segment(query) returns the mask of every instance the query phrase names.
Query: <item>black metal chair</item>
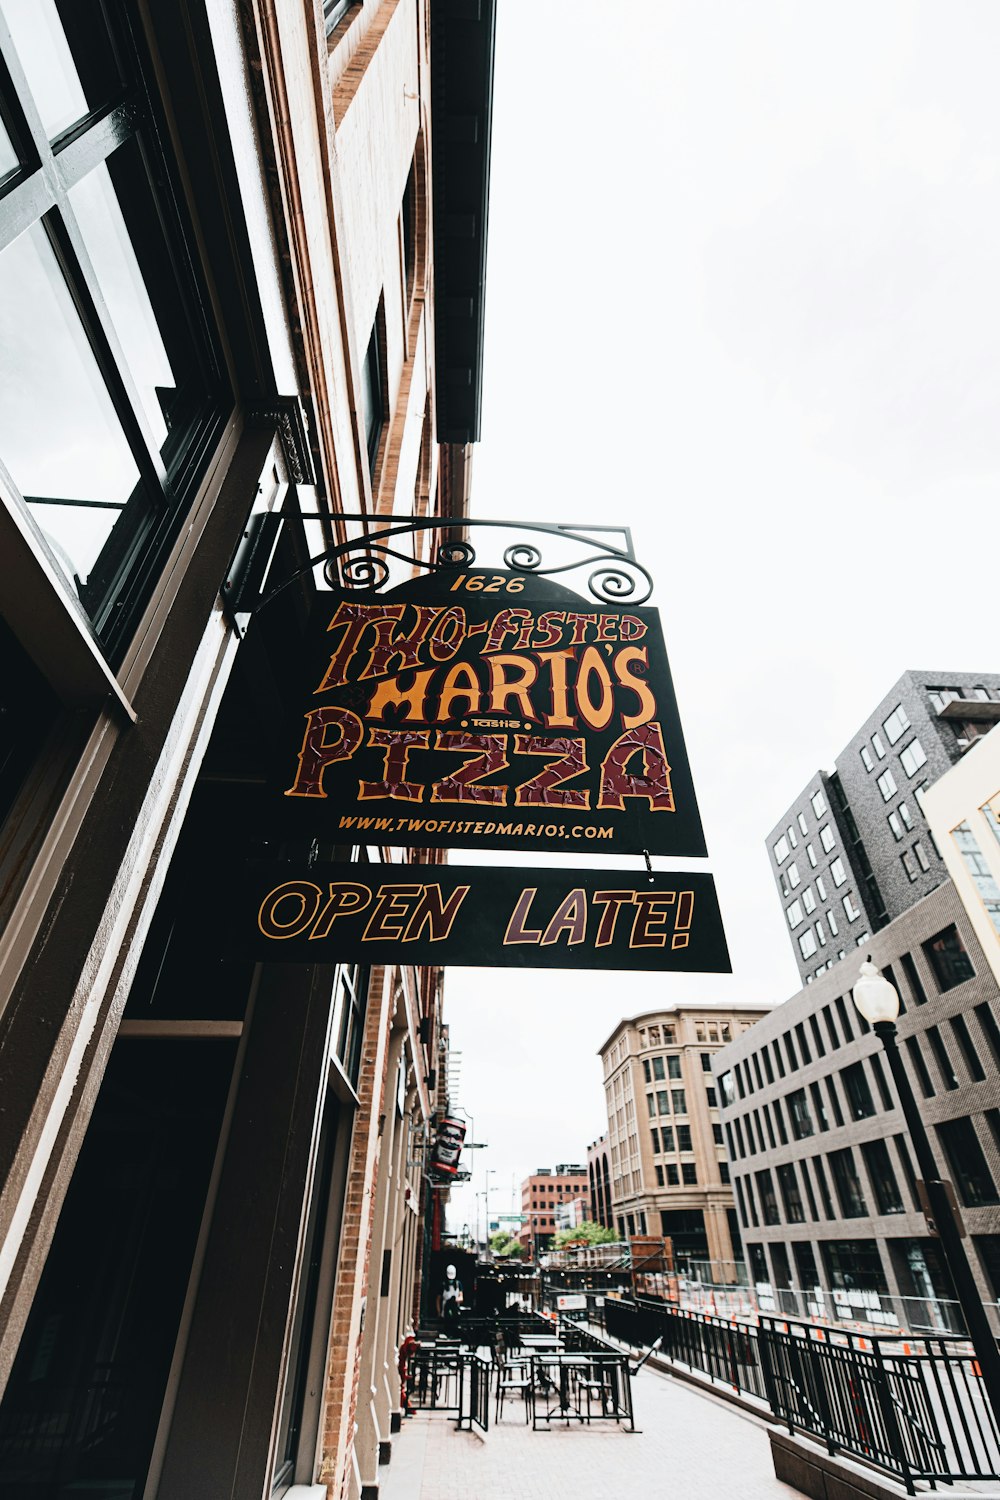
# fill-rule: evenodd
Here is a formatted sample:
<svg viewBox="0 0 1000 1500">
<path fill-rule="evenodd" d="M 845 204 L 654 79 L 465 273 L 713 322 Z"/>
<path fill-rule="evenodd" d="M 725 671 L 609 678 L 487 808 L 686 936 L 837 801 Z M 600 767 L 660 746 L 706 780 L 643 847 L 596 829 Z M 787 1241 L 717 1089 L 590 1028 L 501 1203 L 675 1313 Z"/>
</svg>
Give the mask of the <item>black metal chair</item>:
<svg viewBox="0 0 1000 1500">
<path fill-rule="evenodd" d="M 495 1422 L 499 1422 L 502 1413 L 504 1401 L 507 1395 L 520 1391 L 524 1404 L 525 1424 L 531 1419 L 534 1391 L 530 1364 L 521 1359 L 515 1359 L 508 1356 L 502 1335 L 498 1336 L 491 1348 L 491 1356 L 497 1377 Z"/>
</svg>

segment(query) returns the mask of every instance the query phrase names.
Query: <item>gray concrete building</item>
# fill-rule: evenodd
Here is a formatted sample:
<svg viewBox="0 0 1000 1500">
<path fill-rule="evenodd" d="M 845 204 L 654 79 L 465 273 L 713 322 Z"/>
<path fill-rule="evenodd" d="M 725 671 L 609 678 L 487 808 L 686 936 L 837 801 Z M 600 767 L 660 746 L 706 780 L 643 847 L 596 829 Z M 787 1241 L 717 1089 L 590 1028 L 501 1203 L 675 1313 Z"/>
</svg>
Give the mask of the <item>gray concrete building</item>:
<svg viewBox="0 0 1000 1500">
<path fill-rule="evenodd" d="M 1000 720 L 1000 675 L 911 670 L 904 673 L 864 722 L 835 761 L 834 771 L 815 775 L 768 834 L 768 852 L 802 981 L 809 983 L 935 889 L 948 875 L 931 835 L 921 804 L 922 792 L 955 764 L 976 740 Z"/>
<path fill-rule="evenodd" d="M 880 1043 L 853 1005 L 851 992 L 864 957 L 871 956 L 900 994 L 899 1047 L 943 1177 L 953 1182 L 966 1228 L 973 1270 L 984 1301 L 997 1302 L 1000 1284 L 1000 990 L 953 884 L 946 880 L 879 931 L 862 951 L 850 954 L 711 1057 L 750 1279 L 758 1285 L 762 1309 L 921 1328 L 956 1325 L 949 1276 L 919 1208 L 912 1151 Z"/>
</svg>

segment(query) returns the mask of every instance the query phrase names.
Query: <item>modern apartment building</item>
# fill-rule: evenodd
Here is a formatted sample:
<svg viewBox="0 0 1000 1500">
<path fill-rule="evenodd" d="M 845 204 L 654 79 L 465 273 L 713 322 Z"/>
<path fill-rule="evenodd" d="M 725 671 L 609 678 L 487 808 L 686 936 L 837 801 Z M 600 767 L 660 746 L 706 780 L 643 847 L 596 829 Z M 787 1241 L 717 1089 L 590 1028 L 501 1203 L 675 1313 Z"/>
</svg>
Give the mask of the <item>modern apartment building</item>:
<svg viewBox="0 0 1000 1500">
<path fill-rule="evenodd" d="M 555 1213 L 558 1207 L 585 1196 L 589 1191 L 588 1169 L 581 1165 L 562 1163 L 552 1168 L 540 1167 L 534 1174 L 523 1180 L 521 1190 L 521 1212 L 524 1219 L 519 1235 L 520 1242 L 529 1256 L 536 1257 L 548 1248 L 554 1235 L 560 1227 Z"/>
<path fill-rule="evenodd" d="M 250 859 L 294 858 L 261 813 L 288 724 L 305 620 L 325 580 L 308 560 L 336 541 L 366 538 L 372 515 L 462 517 L 468 502 L 469 444 L 477 439 L 494 6 L 429 0 L 77 0 L 0 6 L 0 930 L 0 1473 L 10 1494 L 137 1497 L 315 1494 L 373 1496 L 400 1412 L 396 1346 L 412 1315 L 427 1204 L 422 1149 L 432 1135 L 441 974 L 413 967 L 261 963 L 227 943 L 221 904 Z M 285 590 L 257 614 L 241 607 L 235 585 L 252 572 Z M 338 859 L 379 862 L 387 852 L 337 847 Z M 262 519 L 278 520 L 262 553 L 253 550 Z"/>
<path fill-rule="evenodd" d="M 675 1258 L 713 1262 L 720 1280 L 732 1279 L 734 1262 L 739 1258 L 740 1231 L 734 1208 L 715 1080 L 712 1075 L 713 1058 L 720 1048 L 739 1037 L 768 1012 L 762 1010 L 680 1007 L 645 1013 L 620 1021 L 599 1050 L 604 1072 L 614 1225 L 623 1239 L 635 1235 L 666 1235 L 672 1239 Z"/>
<path fill-rule="evenodd" d="M 922 804 L 923 794 L 1000 720 L 1000 675 L 910 670 L 901 677 L 837 757 L 832 773 L 818 772 L 767 836 L 768 851 L 802 981 L 810 982 L 930 892 L 948 873 L 928 828 Z"/>
<path fill-rule="evenodd" d="M 913 1157 L 881 1044 L 852 1004 L 851 991 L 863 959 L 870 956 L 900 993 L 899 1046 L 943 1176 L 954 1184 L 972 1249 L 973 1267 L 984 1301 L 1000 1297 L 1000 993 L 975 929 L 951 882 L 947 879 L 853 952 L 714 1056 L 713 1069 L 750 1275 L 762 1293 L 762 1305 L 893 1324 L 901 1317 L 912 1326 L 939 1326 L 943 1313 L 932 1301 L 952 1296 L 949 1276 L 919 1207 Z M 800 1294 L 783 1303 L 780 1294 L 790 1288 Z"/>
</svg>

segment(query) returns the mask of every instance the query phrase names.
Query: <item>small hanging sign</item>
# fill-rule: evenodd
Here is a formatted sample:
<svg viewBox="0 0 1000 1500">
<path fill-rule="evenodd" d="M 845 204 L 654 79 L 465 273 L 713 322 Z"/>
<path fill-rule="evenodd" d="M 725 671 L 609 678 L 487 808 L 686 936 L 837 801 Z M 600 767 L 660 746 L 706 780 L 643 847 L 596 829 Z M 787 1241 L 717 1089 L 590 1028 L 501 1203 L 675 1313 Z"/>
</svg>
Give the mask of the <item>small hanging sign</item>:
<svg viewBox="0 0 1000 1500">
<path fill-rule="evenodd" d="M 240 953 L 270 962 L 397 964 L 729 973 L 731 969 L 713 878 L 707 873 L 659 873 L 635 879 L 623 870 L 535 869 L 343 863 L 296 867 L 273 863 L 250 865 L 234 922 L 233 941 Z"/>
</svg>

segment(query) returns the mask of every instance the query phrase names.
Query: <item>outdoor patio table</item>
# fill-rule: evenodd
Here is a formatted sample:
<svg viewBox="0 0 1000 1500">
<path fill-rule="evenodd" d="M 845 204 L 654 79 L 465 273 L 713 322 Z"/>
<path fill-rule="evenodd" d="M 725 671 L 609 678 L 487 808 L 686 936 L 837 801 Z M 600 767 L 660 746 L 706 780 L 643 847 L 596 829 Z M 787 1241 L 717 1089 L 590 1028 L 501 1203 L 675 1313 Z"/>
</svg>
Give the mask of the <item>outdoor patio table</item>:
<svg viewBox="0 0 1000 1500">
<path fill-rule="evenodd" d="M 572 1419 L 584 1421 L 583 1412 L 571 1410 L 569 1383 L 570 1372 L 574 1368 L 585 1368 L 592 1363 L 591 1357 L 585 1354 L 569 1354 L 561 1352 L 534 1354 L 532 1362 L 538 1385 L 544 1383 L 554 1388 L 555 1382 L 544 1373 L 546 1369 L 553 1370 L 558 1369 L 558 1403 L 547 1410 L 543 1415 L 546 1422 L 554 1415 L 568 1422 Z"/>
</svg>

